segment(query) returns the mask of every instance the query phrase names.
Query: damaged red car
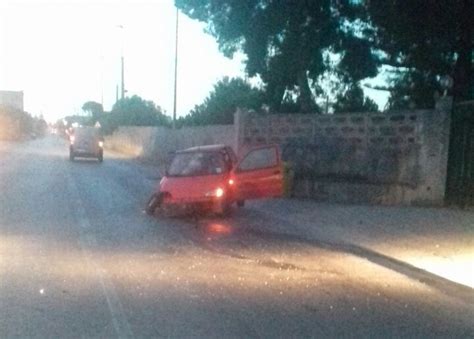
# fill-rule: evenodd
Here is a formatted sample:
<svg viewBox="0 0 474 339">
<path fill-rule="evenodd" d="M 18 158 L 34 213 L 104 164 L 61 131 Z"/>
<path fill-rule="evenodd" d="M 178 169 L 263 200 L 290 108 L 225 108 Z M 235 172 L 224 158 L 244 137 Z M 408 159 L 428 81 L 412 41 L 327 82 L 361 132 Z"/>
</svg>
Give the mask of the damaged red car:
<svg viewBox="0 0 474 339">
<path fill-rule="evenodd" d="M 267 145 L 254 147 L 246 151 L 242 157 L 238 159 L 231 147 L 223 145 L 212 145 L 190 148 L 176 152 L 171 161 L 170 165 L 155 191 L 147 203 L 145 210 L 147 214 L 152 215 L 164 210 L 177 209 L 193 213 L 208 212 L 226 216 L 234 203 L 240 206 L 244 205 L 245 200 L 254 199 L 280 197 L 283 193 L 283 171 L 279 148 L 277 145 Z"/>
</svg>

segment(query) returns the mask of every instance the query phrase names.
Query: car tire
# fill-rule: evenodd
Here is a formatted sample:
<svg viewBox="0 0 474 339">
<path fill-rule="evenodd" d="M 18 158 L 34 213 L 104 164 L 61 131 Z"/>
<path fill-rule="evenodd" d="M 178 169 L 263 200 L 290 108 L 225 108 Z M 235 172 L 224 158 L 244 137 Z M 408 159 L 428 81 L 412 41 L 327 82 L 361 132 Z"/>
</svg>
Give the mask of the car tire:
<svg viewBox="0 0 474 339">
<path fill-rule="evenodd" d="M 146 214 L 152 216 L 154 215 L 156 210 L 161 204 L 162 198 L 160 194 L 154 193 L 150 198 L 147 203 L 145 209 Z"/>
<path fill-rule="evenodd" d="M 245 200 L 238 200 L 236 203 L 238 207 L 244 207 L 245 203 Z"/>
<path fill-rule="evenodd" d="M 219 212 L 217 214 L 222 217 L 227 217 L 231 214 L 232 208 L 231 203 L 230 203 L 227 201 L 223 201 L 219 203 L 220 205 L 218 209 L 219 209 Z"/>
</svg>

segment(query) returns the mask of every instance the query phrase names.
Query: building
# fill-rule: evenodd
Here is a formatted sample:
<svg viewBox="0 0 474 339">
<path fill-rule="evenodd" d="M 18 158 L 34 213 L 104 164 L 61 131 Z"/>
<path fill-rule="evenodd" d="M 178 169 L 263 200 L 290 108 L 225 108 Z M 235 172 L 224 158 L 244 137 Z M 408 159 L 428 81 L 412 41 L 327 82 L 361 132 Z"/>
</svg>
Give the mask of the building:
<svg viewBox="0 0 474 339">
<path fill-rule="evenodd" d="M 19 110 L 23 111 L 24 109 L 23 98 L 24 96 L 23 91 L 1 91 L 0 89 L 0 106 L 5 106 L 13 108 Z"/>
</svg>

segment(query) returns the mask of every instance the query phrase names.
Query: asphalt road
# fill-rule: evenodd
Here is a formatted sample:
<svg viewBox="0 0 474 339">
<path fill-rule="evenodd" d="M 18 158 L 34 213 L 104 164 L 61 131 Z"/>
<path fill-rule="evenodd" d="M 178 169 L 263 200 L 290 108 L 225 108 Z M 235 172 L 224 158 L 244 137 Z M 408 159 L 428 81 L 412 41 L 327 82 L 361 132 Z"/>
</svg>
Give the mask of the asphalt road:
<svg viewBox="0 0 474 339">
<path fill-rule="evenodd" d="M 0 337 L 268 337 L 474 337 L 474 301 L 455 297 L 393 270 L 337 248 L 313 241 L 288 237 L 271 229 L 274 220 L 258 212 L 258 205 L 249 204 L 226 219 L 210 217 L 198 220 L 174 218 L 150 218 L 141 211 L 159 175 L 156 169 L 106 152 L 103 164 L 92 161 L 68 162 L 66 142 L 56 136 L 20 144 L 0 143 Z"/>
</svg>

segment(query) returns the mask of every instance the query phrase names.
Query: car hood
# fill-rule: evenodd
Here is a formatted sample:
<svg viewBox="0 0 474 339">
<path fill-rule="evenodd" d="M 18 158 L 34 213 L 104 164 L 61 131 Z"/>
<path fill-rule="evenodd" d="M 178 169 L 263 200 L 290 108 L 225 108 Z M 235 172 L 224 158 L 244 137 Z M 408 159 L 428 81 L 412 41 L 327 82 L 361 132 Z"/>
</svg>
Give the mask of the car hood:
<svg viewBox="0 0 474 339">
<path fill-rule="evenodd" d="M 208 176 L 178 177 L 164 177 L 160 184 L 160 191 L 163 192 L 169 193 L 171 201 L 192 201 L 207 200 L 206 193 L 214 191 L 219 187 L 224 188 L 224 185 L 226 177 L 225 175 L 210 175 Z"/>
</svg>

